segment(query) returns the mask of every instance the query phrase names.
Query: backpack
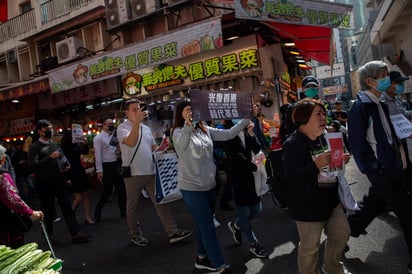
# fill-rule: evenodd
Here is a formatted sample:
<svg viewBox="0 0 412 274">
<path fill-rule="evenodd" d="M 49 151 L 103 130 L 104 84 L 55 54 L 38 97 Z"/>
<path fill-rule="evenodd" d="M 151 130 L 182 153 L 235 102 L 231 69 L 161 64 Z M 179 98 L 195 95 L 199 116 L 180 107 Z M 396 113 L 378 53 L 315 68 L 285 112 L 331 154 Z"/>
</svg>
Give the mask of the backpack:
<svg viewBox="0 0 412 274">
<path fill-rule="evenodd" d="M 279 130 L 281 140 L 282 145 L 288 137 L 290 135 L 297 129 L 296 125 L 292 120 L 292 115 L 295 105 L 295 103 L 288 103 L 290 104 L 285 104 L 280 108 L 281 118 L 281 124 Z"/>
</svg>

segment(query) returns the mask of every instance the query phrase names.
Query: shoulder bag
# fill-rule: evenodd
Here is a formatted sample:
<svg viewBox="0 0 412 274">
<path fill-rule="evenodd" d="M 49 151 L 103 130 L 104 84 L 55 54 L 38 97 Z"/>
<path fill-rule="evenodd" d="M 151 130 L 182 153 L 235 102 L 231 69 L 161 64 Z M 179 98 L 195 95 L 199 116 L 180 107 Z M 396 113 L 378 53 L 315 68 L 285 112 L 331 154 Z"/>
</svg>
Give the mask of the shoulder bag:
<svg viewBox="0 0 412 274">
<path fill-rule="evenodd" d="M 124 178 L 128 178 L 132 177 L 131 172 L 130 166 L 133 161 L 134 158 L 140 145 L 142 138 L 142 133 L 143 135 L 142 128 L 141 126 L 140 128 L 140 132 L 139 141 L 132 157 L 130 161 L 128 166 L 122 166 L 121 169 L 121 176 Z"/>
</svg>

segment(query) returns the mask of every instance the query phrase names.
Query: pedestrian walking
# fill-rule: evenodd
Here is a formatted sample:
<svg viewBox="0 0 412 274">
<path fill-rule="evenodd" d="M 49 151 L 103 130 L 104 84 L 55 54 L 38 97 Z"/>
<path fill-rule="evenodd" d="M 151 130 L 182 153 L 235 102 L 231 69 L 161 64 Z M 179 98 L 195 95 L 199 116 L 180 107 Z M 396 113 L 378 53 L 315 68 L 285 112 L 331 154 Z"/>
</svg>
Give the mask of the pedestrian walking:
<svg viewBox="0 0 412 274">
<path fill-rule="evenodd" d="M 140 194 L 142 189 L 146 190 L 156 210 L 158 216 L 168 237 L 169 243 L 175 243 L 191 236 L 192 231 L 178 229 L 177 225 L 167 205 L 168 204 L 157 204 L 155 197 L 155 165 L 153 161 L 152 154 L 157 147 L 151 129 L 142 122 L 147 118 L 148 113 L 137 99 L 130 99 L 125 102 L 126 120 L 118 126 L 117 131 L 118 140 L 120 144 L 123 166 L 128 166 L 130 169 L 130 177 L 124 178 L 127 196 L 127 220 L 132 244 L 139 246 L 146 246 L 150 244 L 150 241 L 144 237 L 138 217 Z"/>
<path fill-rule="evenodd" d="M 84 168 L 81 163 L 81 155 L 88 155 L 89 151 L 89 147 L 86 140 L 84 139 L 79 142 L 73 143 L 72 132 L 71 130 L 65 130 L 62 137 L 61 142 L 61 147 L 65 155 L 70 163 L 70 169 L 65 172 L 67 178 L 70 182 L 69 186 L 69 190 L 73 195 L 72 208 L 75 212 L 82 202 L 84 213 L 84 220 L 85 224 L 95 224 L 91 217 L 90 210 L 90 202 L 89 191 L 91 188 L 91 183 L 87 176 Z"/>
<path fill-rule="evenodd" d="M 213 141 L 226 141 L 233 138 L 249 123 L 249 119 L 242 120 L 230 129 L 219 129 L 207 126 L 200 122 L 194 124 L 192 120 L 192 115 L 191 108 L 188 102 L 181 102 L 176 106 L 173 133 L 173 141 L 178 157 L 178 186 L 181 191 L 184 202 L 195 220 L 197 233 L 197 255 L 195 264 L 195 268 L 213 271 L 218 271 L 222 273 L 228 271 L 229 265 L 225 260 L 217 237 L 213 218 L 215 210 L 216 200 L 216 183 L 215 179 L 216 171 L 216 167 L 213 157 Z"/>
<path fill-rule="evenodd" d="M 327 172 L 327 168 L 331 160 L 331 153 L 328 149 L 327 143 L 323 135 L 326 127 L 326 110 L 321 101 L 307 98 L 297 102 L 292 115 L 293 120 L 298 128 L 285 142 L 283 148 L 284 168 L 286 177 L 290 185 L 291 211 L 291 216 L 295 220 L 300 240 L 298 250 L 298 267 L 301 274 L 315 274 L 320 273 L 318 267 L 318 255 L 322 230 L 327 236 L 322 265 L 322 272 L 337 274 L 349 273 L 340 260 L 349 237 L 350 233 L 349 225 L 338 195 L 338 179 L 336 175 Z M 345 155 L 345 162 L 349 162 L 349 155 Z"/>
<path fill-rule="evenodd" d="M 400 143 L 395 133 L 389 117 L 388 106 L 379 99 L 382 95 L 391 85 L 391 81 L 387 64 L 381 61 L 370 61 L 358 69 L 359 80 L 362 90 L 358 95 L 349 113 L 348 122 L 349 141 L 354 158 L 360 171 L 366 175 L 371 185 L 368 192 L 360 204 L 361 210 L 350 216 L 349 221 L 351 229 L 351 236 L 358 237 L 378 215 L 387 209 L 393 211 L 399 220 L 408 250 L 410 259 L 407 270 L 412 274 L 412 214 L 412 196 L 407 192 L 403 170 L 404 168 L 400 148 Z"/>
<path fill-rule="evenodd" d="M 257 140 L 254 130 L 254 125 L 252 122 L 234 138 L 224 142 L 224 149 L 228 159 L 228 164 L 227 168 L 228 176 L 232 181 L 234 197 L 236 208 L 237 217 L 234 221 L 228 222 L 228 227 L 232 234 L 235 242 L 238 246 L 242 244 L 242 233 L 245 235 L 250 245 L 249 251 L 258 258 L 266 258 L 268 255 L 262 244 L 257 238 L 252 228 L 251 221 L 262 212 L 262 205 L 260 197 L 256 194 L 255 181 L 253 173 L 257 171 L 257 166 L 252 161 L 252 152 L 257 155 L 261 150 L 261 146 Z"/>
<path fill-rule="evenodd" d="M 49 238 L 53 241 L 55 241 L 53 233 L 53 221 L 55 217 L 55 197 L 61 208 L 65 222 L 71 234 L 73 243 L 79 243 L 88 241 L 91 236 L 79 232 L 78 222 L 72 209 L 69 196 L 66 187 L 63 172 L 68 170 L 69 164 L 60 147 L 52 140 L 53 134 L 53 128 L 51 123 L 47 120 L 39 120 L 36 124 L 35 129 L 40 138 L 30 146 L 28 154 L 29 160 L 29 166 L 33 169 L 35 177 L 34 183 L 41 203 L 41 208 L 44 213 L 44 221 Z"/>
<path fill-rule="evenodd" d="M 126 217 L 126 192 L 124 182 L 119 170 L 121 169 L 120 148 L 119 143 L 115 134 L 115 129 L 113 120 L 110 118 L 105 118 L 102 124 L 102 129 L 100 133 L 94 137 L 93 142 L 95 160 L 96 174 L 98 182 L 104 186 L 98 202 L 96 205 L 94 213 L 94 218 L 96 222 L 100 222 L 103 208 L 112 194 L 114 187 L 117 193 L 117 200 L 120 213 L 120 217 Z"/>
</svg>

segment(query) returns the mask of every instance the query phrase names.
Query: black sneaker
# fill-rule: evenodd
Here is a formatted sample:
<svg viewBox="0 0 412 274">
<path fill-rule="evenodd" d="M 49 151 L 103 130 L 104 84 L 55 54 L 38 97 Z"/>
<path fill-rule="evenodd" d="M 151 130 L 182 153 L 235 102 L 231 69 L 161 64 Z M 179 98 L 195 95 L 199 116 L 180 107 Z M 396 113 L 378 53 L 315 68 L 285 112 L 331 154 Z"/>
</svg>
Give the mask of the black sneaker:
<svg viewBox="0 0 412 274">
<path fill-rule="evenodd" d="M 263 246 L 260 242 L 256 241 L 256 242 L 251 243 L 250 250 L 250 252 L 254 254 L 256 257 L 261 258 L 267 258 L 268 256 L 268 255 Z"/>
<path fill-rule="evenodd" d="M 196 269 L 203 269 L 213 271 L 217 271 L 216 267 L 214 267 L 208 257 L 201 258 L 197 257 L 196 259 L 195 266 Z"/>
<path fill-rule="evenodd" d="M 169 237 L 169 243 L 175 243 L 179 241 L 187 238 L 191 236 L 193 232 L 194 231 L 178 230 L 177 230 L 175 234 L 173 236 Z"/>
<path fill-rule="evenodd" d="M 232 233 L 233 234 L 233 238 L 234 240 L 237 245 L 241 245 L 242 243 L 241 231 L 240 229 L 236 227 L 234 222 L 228 222 L 227 226 Z"/>
</svg>

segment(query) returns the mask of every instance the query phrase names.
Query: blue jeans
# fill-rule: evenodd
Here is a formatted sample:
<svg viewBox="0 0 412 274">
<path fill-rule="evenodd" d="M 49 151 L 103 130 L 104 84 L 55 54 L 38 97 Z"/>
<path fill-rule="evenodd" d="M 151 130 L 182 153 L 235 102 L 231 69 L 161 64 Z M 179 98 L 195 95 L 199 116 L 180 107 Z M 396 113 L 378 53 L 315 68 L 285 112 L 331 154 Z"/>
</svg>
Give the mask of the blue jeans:
<svg viewBox="0 0 412 274">
<path fill-rule="evenodd" d="M 212 263 L 217 269 L 223 269 L 226 265 L 225 261 L 216 233 L 213 218 L 216 200 L 216 189 L 214 188 L 208 191 L 193 191 L 181 190 L 183 199 L 188 209 L 194 218 L 196 225 L 197 250 L 198 256 L 208 256 Z"/>
<path fill-rule="evenodd" d="M 260 214 L 262 210 L 262 204 L 260 200 L 258 203 L 248 205 L 244 206 L 236 206 L 237 218 L 235 222 L 236 226 L 240 228 L 246 236 L 250 242 L 251 243 L 257 241 L 257 239 L 253 231 L 250 221 Z"/>
</svg>

